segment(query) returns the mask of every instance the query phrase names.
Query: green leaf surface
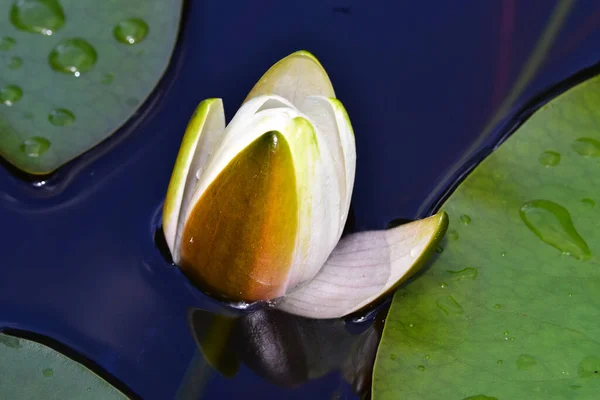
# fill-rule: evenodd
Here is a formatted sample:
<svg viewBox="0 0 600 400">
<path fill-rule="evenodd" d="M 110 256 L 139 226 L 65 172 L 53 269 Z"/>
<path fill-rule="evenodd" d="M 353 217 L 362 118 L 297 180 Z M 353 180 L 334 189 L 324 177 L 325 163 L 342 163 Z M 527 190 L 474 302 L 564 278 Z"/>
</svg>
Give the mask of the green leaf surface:
<svg viewBox="0 0 600 400">
<path fill-rule="evenodd" d="M 0 0 L 0 154 L 18 168 L 32 174 L 46 174 L 98 144 L 109 136 L 131 117 L 153 90 L 167 68 L 177 37 L 183 0 L 164 1 L 160 0 L 131 1 L 121 0 L 91 1 L 65 0 Z"/>
<path fill-rule="evenodd" d="M 16 400 L 26 399 L 67 400 L 85 399 L 92 400 L 128 399 L 126 396 L 87 368 L 52 349 L 39 343 L 10 335 L 0 333 L 0 398 Z"/>
<path fill-rule="evenodd" d="M 513 135 L 475 169 L 442 206 L 450 217 L 450 225 L 440 253 L 423 273 L 396 293 L 386 324 L 374 371 L 374 400 L 397 399 L 597 399 L 600 391 L 600 217 L 600 174 L 600 76 L 578 85 L 559 96 L 533 114 Z"/>
</svg>

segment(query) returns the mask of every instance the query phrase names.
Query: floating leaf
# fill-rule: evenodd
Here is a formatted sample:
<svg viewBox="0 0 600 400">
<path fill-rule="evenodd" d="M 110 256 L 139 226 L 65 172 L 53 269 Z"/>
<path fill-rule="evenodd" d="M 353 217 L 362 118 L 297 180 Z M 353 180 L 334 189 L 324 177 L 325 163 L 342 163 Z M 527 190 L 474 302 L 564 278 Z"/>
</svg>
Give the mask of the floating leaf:
<svg viewBox="0 0 600 400">
<path fill-rule="evenodd" d="M 7 334 L 0 333 L 0 399 L 54 399 L 59 400 L 92 399 L 128 399 L 125 395 L 112 386 L 86 367 L 70 359 L 53 349 L 39 343 Z"/>
<path fill-rule="evenodd" d="M 5 23 L 0 24 L 0 154 L 18 168 L 32 174 L 47 174 L 106 139 L 131 117 L 149 95 L 162 76 L 169 62 L 177 38 L 182 1 L 167 2 L 156 0 L 140 2 L 82 2 L 74 0 L 5 0 L 0 3 L 0 15 Z M 45 146 L 32 146 L 31 141 L 43 141 Z"/>
<path fill-rule="evenodd" d="M 468 176 L 441 208 L 450 215 L 450 227 L 457 235 L 448 235 L 443 250 L 425 272 L 396 294 L 387 321 L 374 372 L 374 400 L 403 398 L 436 399 L 516 399 L 533 398 L 556 399 L 596 399 L 600 389 L 600 296 L 600 231 L 597 224 L 599 215 L 592 205 L 600 198 L 600 165 L 596 157 L 600 152 L 600 76 L 575 86 L 538 110 L 504 143 Z M 461 215 L 470 215 L 470 224 L 461 223 Z"/>
</svg>

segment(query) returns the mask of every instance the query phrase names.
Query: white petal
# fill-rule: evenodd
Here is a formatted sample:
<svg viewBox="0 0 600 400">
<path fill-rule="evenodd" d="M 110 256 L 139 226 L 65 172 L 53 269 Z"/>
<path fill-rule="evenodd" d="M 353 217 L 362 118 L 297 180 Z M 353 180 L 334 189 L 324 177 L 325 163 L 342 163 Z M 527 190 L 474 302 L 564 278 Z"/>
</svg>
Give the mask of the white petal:
<svg viewBox="0 0 600 400">
<path fill-rule="evenodd" d="M 202 171 L 195 191 L 192 197 L 190 205 L 195 205 L 209 186 L 234 157 L 261 135 L 270 131 L 278 131 L 285 136 L 290 127 L 291 122 L 295 117 L 300 116 L 300 112 L 284 99 L 277 96 L 259 96 L 244 104 L 238 111 L 226 128 L 221 140 Z M 189 207 L 186 211 L 185 216 L 186 221 L 193 207 Z M 291 150 L 294 151 L 294 143 L 289 143 Z M 278 102 L 282 107 L 271 107 Z"/>
<path fill-rule="evenodd" d="M 196 171 L 205 164 L 211 152 L 217 144 L 225 128 L 225 119 L 222 99 L 206 99 L 199 104 L 186 129 L 175 164 L 167 193 L 163 210 L 163 227 L 165 238 L 175 262 L 179 262 L 178 241 L 183 224 L 184 211 L 188 206 L 197 182 Z"/>
<path fill-rule="evenodd" d="M 257 96 L 273 94 L 284 97 L 289 101 L 296 105 L 301 104 L 307 96 L 314 95 L 322 95 L 328 97 L 335 97 L 335 93 L 330 80 L 325 70 L 315 56 L 306 51 L 297 51 L 282 59 L 275 64 L 263 75 L 250 92 L 245 101 L 248 101 Z"/>
<path fill-rule="evenodd" d="M 309 96 L 299 108 L 313 123 L 318 133 L 325 143 L 333 162 L 338 182 L 341 197 L 340 208 L 339 235 L 343 232 L 349 210 L 354 184 L 356 164 L 356 156 L 355 141 L 352 127 L 345 109 L 339 100 L 322 96 Z"/>
<path fill-rule="evenodd" d="M 312 281 L 276 301 L 276 307 L 290 313 L 313 318 L 338 318 L 359 310 L 391 291 L 417 271 L 433 252 L 447 229 L 448 217 L 443 211 L 431 217 L 416 221 L 388 230 L 364 232 L 348 235 L 341 240 L 321 270 Z"/>
<path fill-rule="evenodd" d="M 296 119 L 296 134 L 297 148 L 290 142 L 295 166 L 298 196 L 299 213 L 298 228 L 298 239 L 293 260 L 293 264 L 287 288 L 287 292 L 313 278 L 325 262 L 341 236 L 340 223 L 340 205 L 341 199 L 339 185 L 336 175 L 334 163 L 325 140 L 307 119 L 301 117 Z"/>
</svg>

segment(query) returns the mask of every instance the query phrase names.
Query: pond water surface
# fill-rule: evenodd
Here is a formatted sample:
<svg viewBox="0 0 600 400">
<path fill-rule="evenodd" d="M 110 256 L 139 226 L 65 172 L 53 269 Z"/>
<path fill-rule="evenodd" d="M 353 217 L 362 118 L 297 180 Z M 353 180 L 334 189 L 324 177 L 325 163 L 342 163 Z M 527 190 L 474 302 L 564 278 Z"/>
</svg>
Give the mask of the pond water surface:
<svg viewBox="0 0 600 400">
<path fill-rule="evenodd" d="M 313 52 L 328 70 L 338 96 L 347 108 L 355 130 L 358 160 L 353 202 L 354 230 L 381 229 L 396 218 L 411 219 L 425 215 L 471 162 L 490 150 L 510 127 L 509 120 L 533 98 L 600 60 L 600 6 L 597 1 L 463 2 L 424 2 L 313 0 L 294 2 L 188 1 L 179 42 L 169 69 L 153 95 L 130 122 L 106 142 L 66 166 L 45 181 L 25 181 L 8 167 L 0 168 L 0 220 L 3 224 L 0 258 L 0 327 L 32 331 L 59 341 L 90 360 L 145 399 L 196 398 L 328 399 L 358 397 L 338 370 L 353 346 L 341 344 L 338 350 L 329 340 L 339 333 L 339 325 L 294 328 L 294 323 L 273 315 L 236 322 L 235 355 L 243 360 L 234 376 L 228 378 L 212 370 L 200 356 L 188 322 L 190 307 L 219 312 L 220 306 L 190 286 L 184 277 L 165 260 L 156 245 L 154 236 L 172 168 L 186 124 L 198 102 L 209 97 L 223 97 L 227 116 L 231 117 L 256 80 L 277 60 L 300 48 Z M 261 356 L 249 350 L 257 342 L 247 332 L 256 323 L 290 332 L 260 333 L 259 338 L 281 337 L 312 345 L 322 339 L 320 360 L 295 349 L 288 353 L 276 347 L 269 355 L 276 369 L 292 371 L 275 379 L 256 362 Z M 211 318 L 197 320 L 196 327 L 210 331 Z M 311 366 L 289 367 L 304 356 Z M 347 328 L 364 334 L 369 324 Z M 368 360 L 368 352 L 356 354 L 355 360 Z M 368 364 L 358 375 L 368 377 Z"/>
</svg>

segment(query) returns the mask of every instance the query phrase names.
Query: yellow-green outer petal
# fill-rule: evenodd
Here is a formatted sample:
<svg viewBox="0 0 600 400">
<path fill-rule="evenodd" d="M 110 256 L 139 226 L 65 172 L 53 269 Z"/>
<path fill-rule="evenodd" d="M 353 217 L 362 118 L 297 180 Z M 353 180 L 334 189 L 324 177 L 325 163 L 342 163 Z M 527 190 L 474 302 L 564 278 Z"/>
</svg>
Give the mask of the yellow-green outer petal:
<svg viewBox="0 0 600 400">
<path fill-rule="evenodd" d="M 163 228 L 166 229 L 170 227 L 175 230 L 178 221 L 183 194 L 189 171 L 190 166 L 196 150 L 198 142 L 210 111 L 214 104 L 222 100 L 215 98 L 211 98 L 203 101 L 199 104 L 189 122 L 180 147 L 168 187 L 163 209 Z"/>
<path fill-rule="evenodd" d="M 268 300 L 283 294 L 292 262 L 298 222 L 298 208 L 296 194 L 296 180 L 290 147 L 284 136 L 278 132 L 266 132 L 234 157 L 212 182 L 194 206 L 186 222 L 181 243 L 181 269 L 194 283 L 214 294 L 231 299 L 249 301 Z"/>
</svg>

